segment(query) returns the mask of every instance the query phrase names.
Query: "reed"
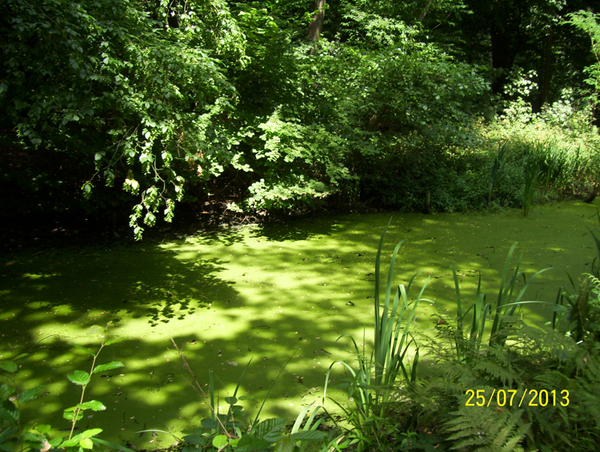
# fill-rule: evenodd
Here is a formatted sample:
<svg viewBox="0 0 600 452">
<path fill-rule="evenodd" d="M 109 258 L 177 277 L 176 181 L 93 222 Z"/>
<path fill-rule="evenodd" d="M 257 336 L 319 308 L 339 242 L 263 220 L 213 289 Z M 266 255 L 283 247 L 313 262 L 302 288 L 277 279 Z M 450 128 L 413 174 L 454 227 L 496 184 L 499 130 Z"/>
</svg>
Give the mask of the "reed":
<svg viewBox="0 0 600 452">
<path fill-rule="evenodd" d="M 541 174 L 540 167 L 537 161 L 530 156 L 526 162 L 524 170 L 525 181 L 523 199 L 523 213 L 526 218 L 529 215 L 533 204 L 533 200 L 538 180 Z"/>
<path fill-rule="evenodd" d="M 347 392 L 348 400 L 353 404 L 348 408 L 332 399 L 334 403 L 342 409 L 353 428 L 353 432 L 358 439 L 358 451 L 364 450 L 373 440 L 378 441 L 382 433 L 387 428 L 385 414 L 393 393 L 397 389 L 395 385 L 401 377 L 405 384 L 411 385 L 416 381 L 419 358 L 419 349 L 410 331 L 419 302 L 425 299 L 423 293 L 429 281 L 429 277 L 415 299 L 411 300 L 408 295 L 418 273 L 413 276 L 407 285 L 399 284 L 392 296 L 392 291 L 395 262 L 404 241 L 399 242 L 392 253 L 383 298 L 381 300 L 381 256 L 385 236 L 389 227 L 389 222 L 379 242 L 375 265 L 374 345 L 369 355 L 366 351 L 366 341 L 363 337 L 362 353 L 354 338 L 346 334 L 339 337 L 338 341 L 347 337 L 352 343 L 358 365 L 353 365 L 343 361 L 339 362 L 346 370 L 349 376 L 342 386 Z M 323 398 L 327 398 L 327 391 L 333 363 L 327 373 Z M 407 355 L 412 345 L 416 348 L 412 364 L 408 363 Z"/>
<path fill-rule="evenodd" d="M 522 254 L 518 257 L 516 265 L 512 270 L 513 256 L 519 242 L 515 242 L 510 248 L 505 263 L 495 305 L 487 301 L 487 295 L 481 291 L 481 275 L 479 279 L 475 300 L 468 308 L 464 309 L 466 304 L 461 294 L 459 278 L 454 267 L 450 266 L 453 274 L 455 290 L 456 314 L 457 331 L 454 339 L 457 355 L 460 361 L 466 360 L 472 351 L 477 352 L 483 341 L 487 321 L 493 319 L 490 335 L 489 345 L 498 345 L 502 346 L 505 344 L 510 326 L 514 323 L 515 312 L 518 307 L 528 304 L 548 304 L 544 301 L 535 301 L 523 300 L 525 293 L 533 281 L 542 273 L 551 269 L 547 267 L 537 272 L 528 280 L 520 269 Z M 525 283 L 517 294 L 517 283 L 522 278 Z"/>
</svg>

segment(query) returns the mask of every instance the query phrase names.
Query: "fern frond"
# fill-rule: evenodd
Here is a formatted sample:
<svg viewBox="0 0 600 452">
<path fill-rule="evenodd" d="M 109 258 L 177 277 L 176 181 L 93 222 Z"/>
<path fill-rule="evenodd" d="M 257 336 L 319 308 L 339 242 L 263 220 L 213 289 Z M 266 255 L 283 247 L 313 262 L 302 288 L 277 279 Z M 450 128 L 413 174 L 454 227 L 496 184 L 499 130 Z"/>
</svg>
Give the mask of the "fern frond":
<svg viewBox="0 0 600 452">
<path fill-rule="evenodd" d="M 444 424 L 445 431 L 450 434 L 447 440 L 456 442 L 452 445 L 451 450 L 460 450 L 467 447 L 476 452 L 520 451 L 524 450 L 519 445 L 530 427 L 530 424 L 521 422 L 523 411 L 519 410 L 511 413 L 503 410 L 490 407 L 467 407 L 463 405 L 455 412 L 450 414 L 455 416 Z"/>
</svg>

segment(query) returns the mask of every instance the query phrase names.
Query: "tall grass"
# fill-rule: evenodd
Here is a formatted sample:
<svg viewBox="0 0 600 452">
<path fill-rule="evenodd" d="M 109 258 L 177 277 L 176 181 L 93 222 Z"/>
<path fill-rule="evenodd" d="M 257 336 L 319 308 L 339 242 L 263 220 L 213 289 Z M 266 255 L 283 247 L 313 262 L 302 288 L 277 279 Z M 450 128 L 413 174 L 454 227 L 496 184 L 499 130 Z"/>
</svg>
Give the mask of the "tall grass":
<svg viewBox="0 0 600 452">
<path fill-rule="evenodd" d="M 525 217 L 529 216 L 533 203 L 533 199 L 538 180 L 538 179 L 542 173 L 538 163 L 535 159 L 530 157 L 526 161 L 524 169 L 524 176 L 525 180 L 523 198 L 523 213 Z"/>
<path fill-rule="evenodd" d="M 352 365 L 343 361 L 339 362 L 347 371 L 349 375 L 343 386 L 353 407 L 347 408 L 332 399 L 344 412 L 358 439 L 358 450 L 364 450 L 373 440 L 379 441 L 389 426 L 384 416 L 397 382 L 401 376 L 406 385 L 416 382 L 419 350 L 410 330 L 419 302 L 423 299 L 423 293 L 429 281 L 429 277 L 415 299 L 410 300 L 409 293 L 418 273 L 413 276 L 406 287 L 400 283 L 392 296 L 394 268 L 398 253 L 404 242 L 399 242 L 392 253 L 383 300 L 381 298 L 381 255 L 385 236 L 389 227 L 389 222 L 379 242 L 375 265 L 375 299 L 374 320 L 375 324 L 373 350 L 367 355 L 364 337 L 362 353 L 354 339 L 347 334 L 340 336 L 338 341 L 348 336 L 353 344 L 357 365 Z M 327 372 L 323 398 L 327 397 L 328 384 L 334 362 Z M 407 354 L 413 344 L 416 348 L 412 364 L 408 363 Z"/>
<path fill-rule="evenodd" d="M 543 269 L 537 272 L 528 280 L 520 269 L 522 254 L 520 254 L 515 267 L 511 270 L 512 259 L 519 242 L 514 242 L 509 251 L 505 263 L 495 306 L 487 301 L 487 295 L 481 292 L 481 275 L 479 279 L 475 300 L 468 308 L 464 309 L 465 301 L 461 295 L 459 279 L 454 267 L 450 266 L 453 273 L 455 292 L 457 330 L 458 336 L 454 339 L 458 358 L 462 361 L 468 358 L 467 350 L 472 351 L 477 351 L 483 341 L 487 320 L 493 320 L 490 334 L 489 345 L 505 345 L 508 333 L 507 329 L 515 322 L 515 311 L 520 306 L 533 303 L 546 304 L 542 301 L 530 301 L 522 300 L 530 284 L 542 273 L 551 269 L 549 268 Z M 522 277 L 524 284 L 520 291 L 516 292 L 517 283 Z M 468 322 L 469 312 L 471 316 Z"/>
<path fill-rule="evenodd" d="M 599 265 L 600 259 L 600 238 L 599 240 L 590 228 L 589 231 L 594 242 L 597 254 L 592 263 L 591 273 L 584 273 L 580 275 L 578 288 L 571 275 L 567 274 L 574 292 L 568 291 L 562 287 L 559 288 L 551 326 L 556 331 L 566 319 L 566 333 L 579 343 L 587 341 L 593 344 L 600 338 L 600 316 L 597 311 L 600 306 L 600 281 L 599 277 L 600 269 Z"/>
<path fill-rule="evenodd" d="M 498 153 L 495 157 L 491 172 L 490 178 L 488 198 L 488 205 L 491 204 L 493 188 L 496 180 L 501 172 L 505 163 L 505 157 L 508 147 L 505 141 L 499 148 Z"/>
</svg>

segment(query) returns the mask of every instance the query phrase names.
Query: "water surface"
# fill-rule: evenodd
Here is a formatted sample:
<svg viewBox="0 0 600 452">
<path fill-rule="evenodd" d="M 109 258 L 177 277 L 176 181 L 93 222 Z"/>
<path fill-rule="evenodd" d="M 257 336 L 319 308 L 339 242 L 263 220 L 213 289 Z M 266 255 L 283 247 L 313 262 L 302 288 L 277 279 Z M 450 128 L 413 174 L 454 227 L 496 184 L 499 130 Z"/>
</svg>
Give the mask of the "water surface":
<svg viewBox="0 0 600 452">
<path fill-rule="evenodd" d="M 169 338 L 180 346 L 201 384 L 208 383 L 208 369 L 213 369 L 225 397 L 249 360 L 253 360 L 242 385 L 241 393 L 255 396 L 255 401 L 245 402 L 248 408 L 259 405 L 287 360 L 292 358 L 273 391 L 263 417 L 277 415 L 292 421 L 304 405 L 320 398 L 325 373 L 334 360 L 349 359 L 350 342 L 335 342 L 341 334 L 351 334 L 359 341 L 372 335 L 374 279 L 373 270 L 378 240 L 391 215 L 387 214 L 352 215 L 299 219 L 286 224 L 225 229 L 215 234 L 200 233 L 167 243 L 144 243 L 128 246 L 48 249 L 7 256 L 0 262 L 0 354 L 8 357 L 11 347 L 30 352 L 20 375 L 27 385 L 45 384 L 44 397 L 27 412 L 59 428 L 68 427 L 61 410 L 78 402 L 79 393 L 64 376 L 76 369 L 89 370 L 90 363 L 85 354 L 73 350 L 69 342 L 93 348 L 94 339 L 85 334 L 90 326 L 115 323 L 110 333 L 126 340 L 105 349 L 99 363 L 120 359 L 126 367 L 95 376 L 88 395 L 105 403 L 108 411 L 90 414 L 81 425 L 106 429 L 102 438 L 139 447 L 161 447 L 173 442 L 168 436 L 132 433 L 145 428 L 171 429 L 176 433 L 199 422 L 208 412 L 205 404 L 188 385 L 189 378 Z M 431 276 L 426 296 L 442 306 L 453 307 L 454 288 L 448 265 L 453 265 L 460 276 L 463 295 L 473 297 L 480 273 L 484 292 L 493 300 L 497 292 L 502 269 L 509 247 L 518 240 L 523 257 L 522 268 L 528 276 L 545 267 L 554 267 L 535 282 L 526 298 L 553 301 L 559 286 L 569 286 L 567 271 L 575 278 L 589 269 L 596 252 L 587 228 L 597 227 L 596 206 L 573 201 L 537 207 L 528 219 L 516 210 L 493 214 L 394 214 L 384 251 L 387 262 L 396 241 L 407 239 L 398 260 L 395 283 L 406 283 L 419 269 L 418 286 Z M 419 308 L 415 329 L 432 328 L 434 307 L 425 302 Z M 548 318 L 549 310 L 539 305 L 522 312 L 527 320 L 543 324 Z"/>
</svg>

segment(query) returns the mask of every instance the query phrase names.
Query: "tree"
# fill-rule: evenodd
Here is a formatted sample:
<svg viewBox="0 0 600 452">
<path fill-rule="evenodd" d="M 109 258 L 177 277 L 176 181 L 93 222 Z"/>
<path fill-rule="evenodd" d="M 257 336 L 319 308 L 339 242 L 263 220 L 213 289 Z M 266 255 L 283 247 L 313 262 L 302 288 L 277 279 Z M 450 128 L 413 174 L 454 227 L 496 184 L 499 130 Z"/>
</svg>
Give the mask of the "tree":
<svg viewBox="0 0 600 452">
<path fill-rule="evenodd" d="M 0 96 L 3 148 L 20 148 L 31 157 L 52 151 L 73 160 L 89 160 L 95 163 L 95 173 L 80 175 L 83 190 L 90 197 L 99 179 L 109 186 L 121 183 L 124 190 L 141 197 L 130 218 L 137 238 L 141 237 L 143 224 L 154 225 L 158 211 L 162 208 L 166 221 L 172 220 L 176 200 L 182 200 L 185 182 L 207 179 L 221 173 L 224 165 L 231 157 L 230 137 L 225 122 L 237 99 L 234 87 L 228 82 L 216 58 L 224 55 L 243 64 L 245 40 L 229 14 L 224 1 L 199 2 L 182 5 L 161 1 L 148 12 L 140 4 L 125 0 L 84 0 L 65 6 L 60 0 L 8 0 L 1 28 Z M 169 21 L 177 10 L 177 22 Z"/>
<path fill-rule="evenodd" d="M 315 12 L 309 27 L 308 39 L 316 44 L 320 36 L 322 30 L 325 14 L 326 0 L 316 0 L 314 8 Z"/>
</svg>

